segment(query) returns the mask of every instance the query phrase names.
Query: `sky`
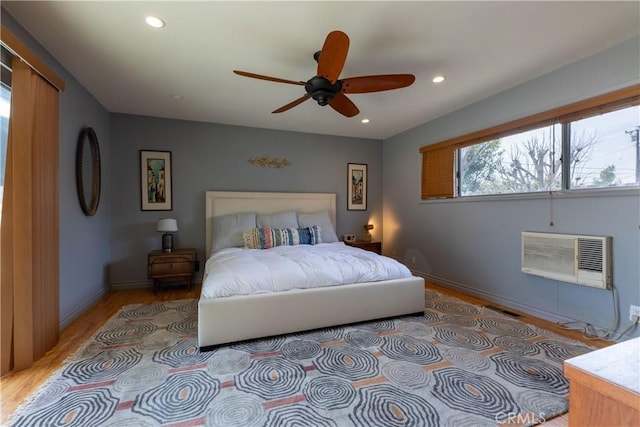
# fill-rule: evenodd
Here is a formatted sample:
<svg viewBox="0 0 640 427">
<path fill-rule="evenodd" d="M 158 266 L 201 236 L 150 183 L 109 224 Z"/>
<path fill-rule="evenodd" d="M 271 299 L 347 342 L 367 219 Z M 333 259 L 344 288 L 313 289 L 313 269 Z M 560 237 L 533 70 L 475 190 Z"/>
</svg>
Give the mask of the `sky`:
<svg viewBox="0 0 640 427">
<path fill-rule="evenodd" d="M 636 183 L 636 159 L 638 146 L 626 131 L 634 131 L 640 128 L 640 105 L 605 114 L 584 119 L 571 123 L 572 134 L 580 134 L 584 131 L 586 135 L 596 135 L 596 140 L 592 148 L 592 152 L 582 161 L 580 175 L 585 185 L 591 184 L 595 178 L 599 177 L 601 171 L 610 165 L 615 165 L 616 181 L 619 185 L 631 185 Z M 542 140 L 542 133 L 547 133 L 546 140 L 549 140 L 549 127 L 542 129 L 538 129 L 503 138 L 500 141 L 508 154 L 510 149 L 523 141 L 536 135 Z M 560 145 L 560 126 L 556 125 L 557 150 L 561 150 Z M 507 155 L 504 160 L 508 162 L 511 157 Z"/>
</svg>

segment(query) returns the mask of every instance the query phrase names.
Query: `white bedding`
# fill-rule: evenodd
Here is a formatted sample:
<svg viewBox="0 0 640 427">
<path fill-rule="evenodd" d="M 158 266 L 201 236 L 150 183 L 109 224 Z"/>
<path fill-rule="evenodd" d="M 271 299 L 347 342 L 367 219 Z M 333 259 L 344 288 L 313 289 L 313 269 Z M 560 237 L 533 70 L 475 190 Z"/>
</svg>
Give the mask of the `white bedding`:
<svg viewBox="0 0 640 427">
<path fill-rule="evenodd" d="M 393 259 L 360 249 L 348 246 L 341 242 L 312 245 L 280 246 L 269 249 L 252 249 L 228 248 L 217 251 L 207 260 L 201 298 L 211 298 L 274 292 L 298 288 L 326 287 L 352 283 L 372 282 L 412 277 L 407 267 Z"/>
</svg>

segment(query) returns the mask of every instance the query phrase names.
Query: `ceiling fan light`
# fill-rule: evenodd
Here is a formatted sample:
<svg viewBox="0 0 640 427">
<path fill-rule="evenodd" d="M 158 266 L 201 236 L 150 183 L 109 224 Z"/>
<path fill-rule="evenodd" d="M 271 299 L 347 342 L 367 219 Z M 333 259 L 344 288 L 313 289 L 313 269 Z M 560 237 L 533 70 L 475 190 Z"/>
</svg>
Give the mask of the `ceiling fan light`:
<svg viewBox="0 0 640 427">
<path fill-rule="evenodd" d="M 319 105 L 324 106 L 328 104 L 341 89 L 341 82 L 339 81 L 333 84 L 323 77 L 316 76 L 307 81 L 305 86 L 305 90 Z"/>
<path fill-rule="evenodd" d="M 444 81 L 445 80 L 445 76 L 441 75 L 437 75 L 432 79 L 433 83 L 440 83 Z"/>
<path fill-rule="evenodd" d="M 150 26 L 154 28 L 161 28 L 165 27 L 165 23 L 161 18 L 151 15 L 150 15 L 145 18 L 145 22 Z"/>
<path fill-rule="evenodd" d="M 329 91 L 323 90 L 324 89 L 320 89 L 313 92 L 312 97 L 320 106 L 324 106 L 328 104 L 332 99 L 335 94 Z"/>
</svg>

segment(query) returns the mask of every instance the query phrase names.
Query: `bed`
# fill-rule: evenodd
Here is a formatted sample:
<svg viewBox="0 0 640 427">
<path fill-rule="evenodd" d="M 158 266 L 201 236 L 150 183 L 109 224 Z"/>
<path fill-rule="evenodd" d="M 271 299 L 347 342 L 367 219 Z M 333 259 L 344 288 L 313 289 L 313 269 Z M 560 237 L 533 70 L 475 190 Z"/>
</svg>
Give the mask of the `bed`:
<svg viewBox="0 0 640 427">
<path fill-rule="evenodd" d="M 366 282 L 264 293 L 218 297 L 207 296 L 204 288 L 210 274 L 205 269 L 202 292 L 198 304 L 198 343 L 202 351 L 210 350 L 219 345 L 240 341 L 395 316 L 424 312 L 424 279 L 413 276 L 390 280 Z M 328 193 L 225 192 L 208 190 L 205 195 L 205 220 L 206 254 L 219 253 L 216 246 L 220 241 L 213 235 L 224 218 L 249 212 L 266 217 L 272 214 L 289 211 L 311 215 L 326 211 L 335 231 L 336 194 Z"/>
</svg>

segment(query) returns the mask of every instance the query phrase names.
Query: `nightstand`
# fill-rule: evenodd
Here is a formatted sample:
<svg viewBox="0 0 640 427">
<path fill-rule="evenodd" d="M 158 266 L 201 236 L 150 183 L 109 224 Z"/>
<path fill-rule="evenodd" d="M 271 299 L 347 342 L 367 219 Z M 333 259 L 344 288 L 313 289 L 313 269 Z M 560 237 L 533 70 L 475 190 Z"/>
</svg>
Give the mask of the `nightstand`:
<svg viewBox="0 0 640 427">
<path fill-rule="evenodd" d="M 358 241 L 354 242 L 343 242 L 347 245 L 360 248 L 366 250 L 374 252 L 380 255 L 381 255 L 381 242 L 379 241 L 366 242 L 364 241 Z"/>
<path fill-rule="evenodd" d="M 160 286 L 160 282 L 164 280 L 181 281 L 186 281 L 189 290 L 192 283 L 196 258 L 196 250 L 189 248 L 187 249 L 174 249 L 171 253 L 160 250 L 151 251 L 148 255 L 148 278 L 153 280 L 153 290 L 155 294 Z"/>
</svg>

